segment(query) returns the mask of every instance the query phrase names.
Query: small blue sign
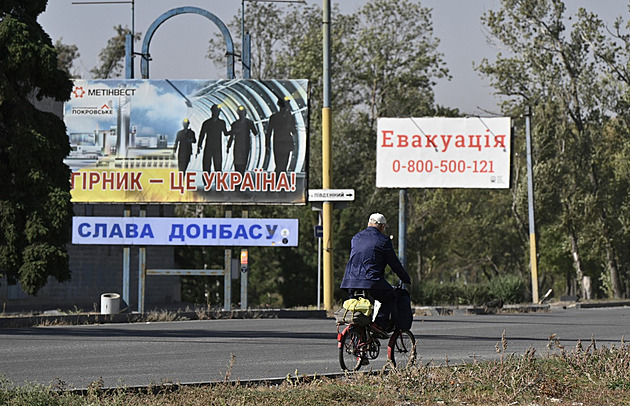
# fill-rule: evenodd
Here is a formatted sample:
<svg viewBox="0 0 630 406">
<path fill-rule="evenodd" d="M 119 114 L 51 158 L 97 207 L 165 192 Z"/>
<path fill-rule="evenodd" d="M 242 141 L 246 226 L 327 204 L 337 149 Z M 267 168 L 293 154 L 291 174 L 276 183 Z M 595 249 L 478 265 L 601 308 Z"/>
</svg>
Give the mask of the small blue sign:
<svg viewBox="0 0 630 406">
<path fill-rule="evenodd" d="M 323 226 L 321 225 L 316 225 L 314 228 L 315 238 L 323 238 Z"/>
</svg>

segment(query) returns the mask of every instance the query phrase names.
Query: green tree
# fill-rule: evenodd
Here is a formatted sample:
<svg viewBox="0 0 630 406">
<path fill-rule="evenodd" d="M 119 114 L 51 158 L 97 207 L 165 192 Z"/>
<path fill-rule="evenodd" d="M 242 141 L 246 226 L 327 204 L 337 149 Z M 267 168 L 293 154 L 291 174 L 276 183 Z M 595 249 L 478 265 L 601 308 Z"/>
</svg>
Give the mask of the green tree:
<svg viewBox="0 0 630 406">
<path fill-rule="evenodd" d="M 480 71 L 491 78 L 498 93 L 510 97 L 506 106 L 515 110 L 532 107 L 534 115 L 534 121 L 536 205 L 537 212 L 542 213 L 539 229 L 540 233 L 561 227 L 564 231 L 567 253 L 572 258 L 578 284 L 587 273 L 599 277 L 599 270 L 585 267 L 588 262 L 605 264 L 615 298 L 622 295 L 619 267 L 619 250 L 618 245 L 620 226 L 616 214 L 621 204 L 618 193 L 619 186 L 611 175 L 614 168 L 609 165 L 610 151 L 616 148 L 604 134 L 610 120 L 602 95 L 609 94 L 606 89 L 609 85 L 599 73 L 603 71 L 602 62 L 594 54 L 595 47 L 587 40 L 594 35 L 593 27 L 584 22 L 585 11 L 581 10 L 571 28 L 567 30 L 564 3 L 550 0 L 503 0 L 499 12 L 489 11 L 482 19 L 493 37 L 509 49 L 509 56 L 498 55 L 495 62 L 483 61 L 479 67 Z"/>
<path fill-rule="evenodd" d="M 614 114 L 603 134 L 610 147 L 601 163 L 606 164 L 607 171 L 604 176 L 615 197 L 607 222 L 616 235 L 614 242 L 621 274 L 628 278 L 630 271 L 627 265 L 630 261 L 627 242 L 630 238 L 629 218 L 630 204 L 628 199 L 630 174 L 627 157 L 630 152 L 630 90 L 630 20 L 625 21 L 620 17 L 615 21 L 612 27 L 608 27 L 594 14 L 581 9 L 579 15 L 585 38 L 594 53 L 596 59 L 602 63 L 602 81 L 604 85 L 600 98 L 602 104 Z M 629 286 L 626 278 L 626 296 L 630 295 Z M 610 286 L 613 292 L 614 287 Z"/>
<path fill-rule="evenodd" d="M 131 33 L 130 29 L 121 25 L 113 27 L 117 34 L 108 40 L 106 46 L 99 54 L 100 66 L 95 67 L 90 71 L 95 79 L 103 79 L 119 77 L 124 73 L 124 66 L 126 35 Z M 135 33 L 134 41 L 141 40 L 141 33 Z"/>
<path fill-rule="evenodd" d="M 435 81 L 448 75 L 442 54 L 437 51 L 439 41 L 433 34 L 430 9 L 408 0 L 395 1 L 389 0 L 373 0 L 368 2 L 357 12 L 355 34 L 349 39 L 352 51 L 352 56 L 345 67 L 351 74 L 350 79 L 354 82 L 356 101 L 365 105 L 370 124 L 374 126 L 377 117 L 422 116 L 429 115 L 434 108 L 433 88 Z"/>
<path fill-rule="evenodd" d="M 70 149 L 63 122 L 53 114 L 40 111 L 33 106 L 29 97 L 40 99 L 47 97 L 60 101 L 68 100 L 73 86 L 66 72 L 58 68 L 58 56 L 49 37 L 37 22 L 37 16 L 45 10 L 47 0 L 22 1 L 18 0 L 6 0 L 0 3 L 0 174 L 0 275 L 7 278 L 10 284 L 19 282 L 26 293 L 34 294 L 47 283 L 49 275 L 60 281 L 69 280 L 70 274 L 65 245 L 69 237 L 72 208 L 70 202 L 69 180 L 70 172 L 63 162 Z"/>
<path fill-rule="evenodd" d="M 74 61 L 81 57 L 77 46 L 73 44 L 72 45 L 64 44 L 62 41 L 62 37 L 55 42 L 55 48 L 58 54 L 58 68 L 68 73 L 71 78 L 79 78 L 79 75 L 73 72 L 74 70 Z"/>
</svg>

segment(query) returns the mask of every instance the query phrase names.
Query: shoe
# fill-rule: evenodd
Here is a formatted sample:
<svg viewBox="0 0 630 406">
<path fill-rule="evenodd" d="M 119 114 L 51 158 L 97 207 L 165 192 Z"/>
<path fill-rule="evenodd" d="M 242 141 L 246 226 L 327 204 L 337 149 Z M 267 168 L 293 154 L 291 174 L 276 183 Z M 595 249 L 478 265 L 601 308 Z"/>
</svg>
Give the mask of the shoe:
<svg viewBox="0 0 630 406">
<path fill-rule="evenodd" d="M 372 322 L 368 327 L 373 336 L 380 339 L 385 339 L 389 338 L 388 334 L 375 322 Z"/>
</svg>

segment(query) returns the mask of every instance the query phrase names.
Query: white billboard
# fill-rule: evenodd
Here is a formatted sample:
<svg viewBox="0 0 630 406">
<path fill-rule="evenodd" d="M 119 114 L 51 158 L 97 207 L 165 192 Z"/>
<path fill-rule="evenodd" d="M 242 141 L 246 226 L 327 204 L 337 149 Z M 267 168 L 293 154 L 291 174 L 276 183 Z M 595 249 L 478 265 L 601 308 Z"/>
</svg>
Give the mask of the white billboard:
<svg viewBox="0 0 630 406">
<path fill-rule="evenodd" d="M 511 133 L 511 119 L 507 117 L 486 118 L 482 117 L 452 118 L 436 117 L 425 118 L 379 118 L 377 126 L 376 175 L 376 186 L 386 188 L 509 188 L 510 183 Z"/>
</svg>

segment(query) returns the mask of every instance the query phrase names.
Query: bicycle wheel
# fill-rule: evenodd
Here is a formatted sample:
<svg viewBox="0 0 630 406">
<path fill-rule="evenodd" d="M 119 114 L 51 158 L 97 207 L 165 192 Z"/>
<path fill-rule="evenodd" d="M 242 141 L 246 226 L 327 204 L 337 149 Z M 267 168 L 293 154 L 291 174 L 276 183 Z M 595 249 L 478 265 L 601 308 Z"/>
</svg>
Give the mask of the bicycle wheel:
<svg viewBox="0 0 630 406">
<path fill-rule="evenodd" d="M 398 330 L 393 333 L 388 344 L 388 361 L 389 359 L 395 368 L 403 369 L 413 365 L 416 361 L 416 343 L 414 335 L 408 330 Z"/>
<path fill-rule="evenodd" d="M 364 355 L 363 352 L 361 336 L 355 329 L 349 329 L 341 340 L 341 344 L 339 348 L 339 360 L 342 370 L 357 371 L 361 366 Z"/>
</svg>

